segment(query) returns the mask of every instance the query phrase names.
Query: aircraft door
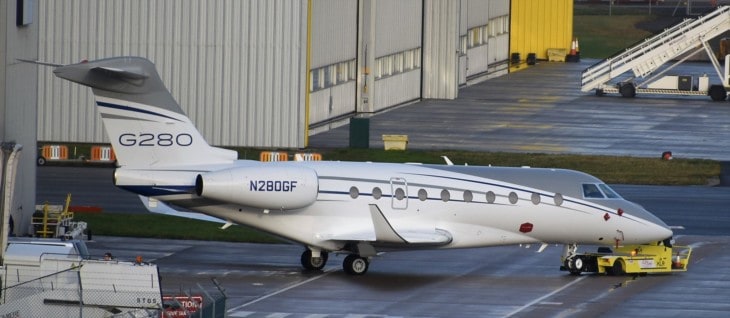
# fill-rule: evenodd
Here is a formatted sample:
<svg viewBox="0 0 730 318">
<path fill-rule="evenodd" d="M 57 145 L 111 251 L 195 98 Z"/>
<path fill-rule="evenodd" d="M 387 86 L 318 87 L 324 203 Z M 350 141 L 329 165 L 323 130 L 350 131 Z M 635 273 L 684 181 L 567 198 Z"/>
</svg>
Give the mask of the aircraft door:
<svg viewBox="0 0 730 318">
<path fill-rule="evenodd" d="M 392 209 L 407 209 L 408 205 L 408 193 L 407 182 L 404 178 L 396 177 L 390 178 L 391 189 Z"/>
</svg>

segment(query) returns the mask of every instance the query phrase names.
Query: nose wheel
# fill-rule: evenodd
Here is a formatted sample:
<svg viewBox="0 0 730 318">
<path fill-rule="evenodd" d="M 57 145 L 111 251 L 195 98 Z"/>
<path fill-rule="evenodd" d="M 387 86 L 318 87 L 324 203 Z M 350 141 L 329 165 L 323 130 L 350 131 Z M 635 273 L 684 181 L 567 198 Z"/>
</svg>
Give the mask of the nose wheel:
<svg viewBox="0 0 730 318">
<path fill-rule="evenodd" d="M 355 254 L 350 254 L 344 259 L 343 266 L 344 271 L 348 274 L 353 275 L 362 275 L 366 273 L 368 269 L 369 265 L 368 259 Z"/>
<path fill-rule="evenodd" d="M 304 268 L 308 270 L 320 270 L 326 265 L 328 258 L 328 253 L 323 251 L 319 253 L 319 257 L 313 257 L 313 254 L 311 250 L 307 249 L 302 253 L 301 258 L 301 263 Z"/>
<path fill-rule="evenodd" d="M 584 256 L 576 255 L 568 259 L 566 259 L 566 263 L 568 270 L 571 275 L 580 275 L 585 269 L 586 262 L 585 261 L 583 257 Z"/>
</svg>

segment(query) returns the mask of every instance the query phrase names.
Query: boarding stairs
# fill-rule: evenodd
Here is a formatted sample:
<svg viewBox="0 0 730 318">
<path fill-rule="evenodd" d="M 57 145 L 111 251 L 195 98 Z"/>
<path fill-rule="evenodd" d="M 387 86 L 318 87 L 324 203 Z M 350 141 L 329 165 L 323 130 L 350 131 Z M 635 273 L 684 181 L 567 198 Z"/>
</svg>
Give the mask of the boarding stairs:
<svg viewBox="0 0 730 318">
<path fill-rule="evenodd" d="M 583 71 L 581 81 L 581 91 L 587 92 L 595 89 L 598 96 L 607 93 L 620 93 L 625 97 L 633 97 L 637 92 L 658 93 L 674 93 L 667 91 L 646 89 L 647 85 L 656 80 L 667 71 L 700 51 L 704 48 L 724 86 L 728 86 L 727 75 L 727 66 L 725 72 L 721 72 L 719 63 L 708 43 L 712 39 L 730 29 L 730 6 L 722 6 L 705 15 L 694 19 L 687 19 L 655 36 L 650 37 L 615 55 L 591 66 Z M 704 92 L 683 92 L 689 95 L 708 94 Z M 669 66 L 663 66 L 669 62 L 675 62 Z"/>
</svg>

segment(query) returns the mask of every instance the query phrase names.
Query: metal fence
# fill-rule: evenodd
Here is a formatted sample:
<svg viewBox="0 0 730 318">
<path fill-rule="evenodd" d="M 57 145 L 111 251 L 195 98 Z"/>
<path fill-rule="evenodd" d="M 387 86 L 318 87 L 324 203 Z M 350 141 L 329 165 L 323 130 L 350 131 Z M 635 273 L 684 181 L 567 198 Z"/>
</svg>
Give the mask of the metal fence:
<svg viewBox="0 0 730 318">
<path fill-rule="evenodd" d="M 127 277 L 126 281 L 109 281 L 105 284 L 86 279 L 87 286 L 82 285 L 82 277 L 81 268 L 85 265 L 75 265 L 65 269 L 30 266 L 15 266 L 5 269 L 0 299 L 0 317 L 160 317 L 162 310 L 162 305 L 158 287 L 156 297 L 149 290 L 140 292 L 135 290 L 138 284 L 148 284 L 148 279 L 157 279 L 157 276 L 141 275 Z M 119 271 L 110 271 L 109 273 L 95 272 L 101 277 L 111 277 Z"/>
</svg>

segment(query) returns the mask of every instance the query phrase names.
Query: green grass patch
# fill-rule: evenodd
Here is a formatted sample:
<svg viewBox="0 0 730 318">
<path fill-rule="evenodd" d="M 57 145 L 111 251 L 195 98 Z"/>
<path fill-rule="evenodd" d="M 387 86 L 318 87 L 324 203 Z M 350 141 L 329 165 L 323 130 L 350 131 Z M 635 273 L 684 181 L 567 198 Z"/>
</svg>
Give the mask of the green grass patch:
<svg viewBox="0 0 730 318">
<path fill-rule="evenodd" d="M 515 167 L 523 166 L 579 170 L 593 175 L 608 183 L 615 184 L 676 185 L 704 185 L 719 176 L 721 167 L 719 163 L 711 160 L 691 159 L 676 159 L 668 161 L 652 158 L 575 155 L 515 153 L 491 153 L 447 150 L 441 151 L 420 151 L 416 150 L 400 151 L 390 151 L 370 149 L 339 149 L 321 151 L 325 160 L 392 162 L 410 162 L 440 164 L 445 164 L 442 155 L 446 155 L 457 165 L 508 166 Z"/>
<path fill-rule="evenodd" d="M 93 235 L 178 239 L 185 239 L 215 241 L 270 243 L 281 243 L 282 241 L 267 234 L 241 226 L 232 226 L 225 230 L 219 229 L 222 224 L 211 222 L 164 215 L 150 213 L 138 214 L 106 213 L 93 214 L 89 213 L 75 213 L 74 220 L 86 222 Z"/>
<path fill-rule="evenodd" d="M 610 16 L 592 15 L 576 15 L 574 18 L 574 34 L 579 40 L 581 57 L 596 58 L 606 58 L 626 48 L 643 39 L 652 35 L 649 31 L 639 29 L 634 26 L 638 23 L 648 21 L 658 18 L 654 16 L 644 15 L 614 15 Z"/>
</svg>

